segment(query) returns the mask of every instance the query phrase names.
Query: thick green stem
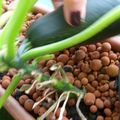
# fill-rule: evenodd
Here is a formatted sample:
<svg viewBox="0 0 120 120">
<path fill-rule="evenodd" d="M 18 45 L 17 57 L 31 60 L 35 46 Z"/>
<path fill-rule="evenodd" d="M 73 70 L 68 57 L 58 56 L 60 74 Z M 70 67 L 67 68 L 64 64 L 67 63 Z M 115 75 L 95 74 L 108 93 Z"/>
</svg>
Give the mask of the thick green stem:
<svg viewBox="0 0 120 120">
<path fill-rule="evenodd" d="M 74 36 L 59 42 L 44 46 L 32 49 L 25 53 L 21 56 L 22 60 L 25 61 L 36 57 L 42 55 L 49 54 L 65 49 L 75 45 L 84 41 L 85 41 L 98 33 L 113 23 L 117 20 L 120 19 L 120 6 L 119 6 L 115 8 L 102 17 L 97 21 L 91 25 L 91 26 L 80 33 L 79 32 L 76 36 L 75 34 Z"/>
<path fill-rule="evenodd" d="M 18 74 L 14 76 L 11 83 L 10 84 L 3 95 L 0 97 L 0 108 L 3 106 L 9 95 L 11 95 L 14 90 L 18 84 L 19 82 L 22 78 L 23 77 L 19 74 Z"/>
<path fill-rule="evenodd" d="M 0 41 L 0 49 L 4 43 L 7 42 L 7 48 L 6 59 L 10 61 L 11 60 L 15 57 L 15 39 L 17 36 L 19 32 L 24 21 L 27 14 L 36 1 L 37 0 L 19 0 L 19 1 L 14 12 L 12 17 L 10 19 L 7 24 L 4 28 L 2 34 L 1 32 Z"/>
</svg>

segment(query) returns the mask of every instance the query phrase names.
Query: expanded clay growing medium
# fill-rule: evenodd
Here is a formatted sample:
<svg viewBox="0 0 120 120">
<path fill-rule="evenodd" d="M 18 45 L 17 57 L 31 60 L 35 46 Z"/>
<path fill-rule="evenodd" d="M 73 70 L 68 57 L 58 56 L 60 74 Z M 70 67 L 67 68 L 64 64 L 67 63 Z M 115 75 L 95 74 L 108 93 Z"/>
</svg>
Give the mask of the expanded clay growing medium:
<svg viewBox="0 0 120 120">
<path fill-rule="evenodd" d="M 49 76 L 50 75 L 54 74 L 49 68 L 54 64 L 58 63 L 57 64 L 61 65 L 70 81 L 70 83 L 80 89 L 83 85 L 85 87 L 87 92 L 84 97 L 81 103 L 80 107 L 83 113 L 88 119 L 89 120 L 118 120 L 119 105 L 118 98 L 118 94 L 115 85 L 116 80 L 117 80 L 119 68 L 118 68 L 120 56 L 120 52 L 115 52 L 113 51 L 111 45 L 107 42 L 103 42 L 105 43 L 99 43 L 83 46 L 78 45 L 68 49 L 55 53 L 55 58 L 51 60 L 45 61 L 40 62 L 38 66 L 43 72 L 45 74 Z M 33 109 L 32 108 L 35 102 L 40 101 L 46 94 L 54 90 L 48 87 L 47 87 L 41 90 L 36 90 L 36 88 L 33 88 L 28 95 L 23 92 L 19 92 L 18 90 L 20 87 L 21 88 L 23 84 L 29 84 L 33 83 L 34 79 L 29 75 L 25 75 L 18 85 L 18 88 L 13 94 L 13 95 L 26 110 L 32 114 L 36 118 L 46 112 L 47 109 L 56 101 L 55 94 L 55 93 L 50 96 Z M 75 108 L 76 103 L 76 99 L 73 99 L 73 98 L 68 100 L 67 106 L 64 112 L 64 119 L 66 120 L 72 118 L 75 120 L 79 120 L 80 119 L 77 115 Z M 6 89 L 9 83 L 10 85 L 11 77 L 18 71 L 14 69 L 10 69 L 6 75 L 2 77 L 2 86 Z M 52 113 L 45 119 L 50 120 L 51 120 L 51 116 L 56 119 L 59 117 L 60 107 L 59 107 L 55 115 Z M 59 78 L 61 77 L 59 74 L 55 76 Z"/>
<path fill-rule="evenodd" d="M 82 112 L 88 120 L 118 120 L 119 116 L 118 117 L 119 109 L 118 92 L 115 86 L 115 83 L 117 80 L 119 68 L 120 53 L 118 52 L 113 51 L 111 44 L 107 42 L 102 42 L 104 43 L 99 43 L 87 45 L 84 46 L 78 45 L 62 51 L 55 53 L 55 58 L 51 60 L 45 61 L 45 60 L 40 62 L 38 66 L 39 69 L 45 74 L 49 76 L 55 74 L 55 73 L 50 70 L 50 67 L 55 64 L 59 64 L 64 70 L 71 84 L 75 86 L 79 89 L 80 89 L 84 86 L 86 90 L 86 93 L 80 104 L 80 108 Z M 20 92 L 19 89 L 25 84 L 29 84 L 31 85 L 34 81 L 33 77 L 29 75 L 24 75 L 23 79 L 21 80 L 16 89 L 12 94 L 15 98 L 15 99 L 19 101 L 20 105 L 22 106 L 31 114 L 36 118 L 46 112 L 55 101 L 57 100 L 56 95 L 58 96 L 60 95 L 55 92 L 54 93 L 54 89 L 47 87 L 43 89 L 39 90 L 35 88 L 32 89 L 29 94 L 23 93 L 25 92 Z M 79 116 L 77 114 L 75 106 L 76 104 L 76 99 L 72 98 L 69 98 L 66 108 L 63 115 L 63 120 L 68 120 L 73 117 L 73 120 L 80 120 Z M 1 75 L 1 79 L 0 82 L 2 86 L 2 87 L 6 89 L 10 83 L 12 78 L 17 72 L 16 68 L 12 68 L 6 73 Z M 20 37 L 22 37 L 23 38 L 27 29 L 35 19 L 42 16 L 41 12 L 37 14 L 30 13 L 27 20 L 24 24 L 21 31 Z M 56 120 L 59 116 L 61 107 L 59 107 L 54 115 L 53 111 L 47 116 L 46 120 Z M 53 93 L 38 105 L 33 109 L 32 109 L 35 102 L 39 101 L 44 97 L 45 97 L 47 93 L 51 93 L 50 92 L 53 92 Z M 56 74 L 56 78 L 61 78 L 60 74 Z"/>
</svg>

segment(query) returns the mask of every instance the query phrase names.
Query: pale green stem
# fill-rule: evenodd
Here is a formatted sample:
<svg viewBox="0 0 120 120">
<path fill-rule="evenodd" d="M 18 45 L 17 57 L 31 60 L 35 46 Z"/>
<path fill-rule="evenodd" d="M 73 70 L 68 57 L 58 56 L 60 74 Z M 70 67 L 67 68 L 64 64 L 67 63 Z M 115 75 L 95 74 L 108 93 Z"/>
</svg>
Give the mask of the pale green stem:
<svg viewBox="0 0 120 120">
<path fill-rule="evenodd" d="M 3 2 L 3 0 L 0 0 L 0 16 L 2 14 Z"/>
<path fill-rule="evenodd" d="M 19 0 L 19 1 L 13 14 L 13 15 L 8 22 L 0 36 L 0 49 L 5 42 L 7 46 L 7 48 L 6 59 L 10 61 L 11 60 L 15 57 L 15 39 L 17 36 L 19 32 L 24 21 L 27 14 L 30 10 L 32 6 L 33 6 L 36 1 L 37 0 Z"/>
</svg>

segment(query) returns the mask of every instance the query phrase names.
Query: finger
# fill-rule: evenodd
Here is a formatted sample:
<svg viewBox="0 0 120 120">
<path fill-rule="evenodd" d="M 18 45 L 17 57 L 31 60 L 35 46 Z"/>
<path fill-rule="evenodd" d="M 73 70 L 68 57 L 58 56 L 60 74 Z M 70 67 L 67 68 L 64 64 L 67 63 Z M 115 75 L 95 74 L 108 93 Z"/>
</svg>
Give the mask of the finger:
<svg viewBox="0 0 120 120">
<path fill-rule="evenodd" d="M 82 21 L 85 19 L 86 13 L 86 6 L 87 0 L 64 0 L 64 8 L 63 6 L 64 11 L 64 15 L 67 22 L 69 24 L 73 26 L 78 26 L 81 22 Z"/>
<path fill-rule="evenodd" d="M 63 0 L 52 0 L 53 4 L 55 8 L 56 9 L 62 5 L 63 5 Z"/>
</svg>

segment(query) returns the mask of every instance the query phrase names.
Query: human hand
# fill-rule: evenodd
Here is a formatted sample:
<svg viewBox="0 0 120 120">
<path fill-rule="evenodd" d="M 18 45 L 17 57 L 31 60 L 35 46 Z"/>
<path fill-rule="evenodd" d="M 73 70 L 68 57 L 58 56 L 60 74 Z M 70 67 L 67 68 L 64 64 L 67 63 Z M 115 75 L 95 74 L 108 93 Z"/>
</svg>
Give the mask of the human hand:
<svg viewBox="0 0 120 120">
<path fill-rule="evenodd" d="M 53 2 L 55 6 L 55 8 L 56 8 L 63 4 L 63 8 L 64 14 L 65 19 L 68 24 L 73 26 L 77 26 L 83 21 L 84 21 L 86 14 L 86 6 L 87 0 L 53 0 Z"/>
</svg>

